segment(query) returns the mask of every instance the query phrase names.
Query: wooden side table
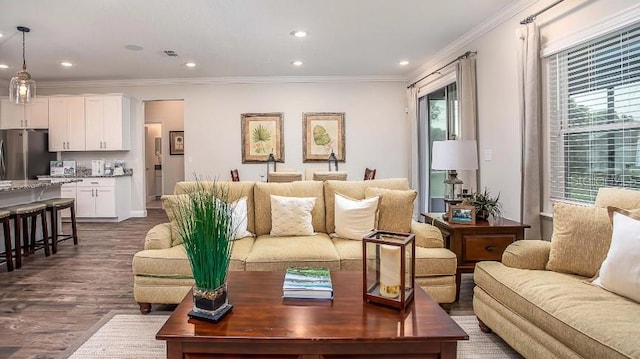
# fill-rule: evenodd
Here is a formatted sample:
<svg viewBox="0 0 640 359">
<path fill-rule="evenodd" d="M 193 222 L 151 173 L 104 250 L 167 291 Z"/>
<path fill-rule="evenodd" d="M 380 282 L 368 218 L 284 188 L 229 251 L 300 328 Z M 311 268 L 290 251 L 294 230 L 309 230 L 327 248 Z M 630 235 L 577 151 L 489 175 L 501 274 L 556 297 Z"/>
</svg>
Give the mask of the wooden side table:
<svg viewBox="0 0 640 359">
<path fill-rule="evenodd" d="M 488 260 L 500 261 L 503 253 L 507 246 L 515 241 L 524 239 L 524 229 L 531 226 L 503 218 L 489 221 L 476 221 L 475 225 L 451 223 L 442 219 L 442 213 L 423 213 L 426 222 L 433 225 L 440 229 L 444 238 L 445 246 L 456 254 L 457 258 L 456 285 L 456 301 L 458 300 L 462 273 L 473 273 L 476 262 Z"/>
</svg>

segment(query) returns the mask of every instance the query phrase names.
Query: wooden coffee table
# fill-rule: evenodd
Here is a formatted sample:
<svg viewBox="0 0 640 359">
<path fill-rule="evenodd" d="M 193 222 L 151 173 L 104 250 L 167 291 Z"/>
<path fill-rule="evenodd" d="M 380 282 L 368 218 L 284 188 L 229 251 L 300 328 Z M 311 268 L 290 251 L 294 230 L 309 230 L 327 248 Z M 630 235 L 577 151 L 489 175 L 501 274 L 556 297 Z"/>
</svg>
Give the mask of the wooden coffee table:
<svg viewBox="0 0 640 359">
<path fill-rule="evenodd" d="M 364 302 L 362 295 L 362 272 L 331 272 L 335 296 L 333 301 L 295 300 L 282 300 L 283 272 L 230 272 L 228 280 L 229 300 L 235 308 L 218 324 L 188 318 L 187 314 L 193 307 L 191 292 L 187 295 L 156 335 L 156 339 L 167 341 L 167 358 L 192 358 L 217 357 L 250 358 L 265 356 L 272 358 L 434 358 L 456 358 L 457 340 L 468 340 L 468 335 L 420 287 L 416 288 L 414 301 L 404 314 L 394 309 Z"/>
</svg>

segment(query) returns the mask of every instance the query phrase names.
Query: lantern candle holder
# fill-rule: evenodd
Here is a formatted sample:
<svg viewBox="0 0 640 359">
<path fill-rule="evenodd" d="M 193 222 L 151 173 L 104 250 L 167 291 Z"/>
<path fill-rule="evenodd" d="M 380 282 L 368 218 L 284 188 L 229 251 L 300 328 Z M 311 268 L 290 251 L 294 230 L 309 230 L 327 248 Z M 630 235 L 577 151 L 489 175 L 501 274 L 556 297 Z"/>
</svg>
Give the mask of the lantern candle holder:
<svg viewBox="0 0 640 359">
<path fill-rule="evenodd" d="M 363 300 L 399 309 L 404 311 L 413 299 L 415 282 L 415 234 L 377 230 L 370 233 L 363 238 Z"/>
</svg>

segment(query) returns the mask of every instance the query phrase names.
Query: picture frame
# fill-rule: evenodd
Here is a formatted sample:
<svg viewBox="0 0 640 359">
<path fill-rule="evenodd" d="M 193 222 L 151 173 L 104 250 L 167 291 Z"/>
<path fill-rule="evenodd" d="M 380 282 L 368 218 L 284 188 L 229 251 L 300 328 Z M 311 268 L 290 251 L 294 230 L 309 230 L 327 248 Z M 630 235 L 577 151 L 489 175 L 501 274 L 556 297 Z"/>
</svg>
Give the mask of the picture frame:
<svg viewBox="0 0 640 359">
<path fill-rule="evenodd" d="M 269 156 L 272 152 L 277 162 L 285 162 L 284 150 L 283 113 L 243 113 L 241 116 L 242 163 L 253 163 L 266 162 Z"/>
<path fill-rule="evenodd" d="M 462 205 L 453 205 L 449 206 L 448 217 L 450 223 L 475 225 L 476 221 L 476 214 L 475 207 L 470 205 Z"/>
<path fill-rule="evenodd" d="M 308 113 L 303 113 L 303 162 L 326 162 L 333 151 L 339 162 L 345 162 L 346 157 L 345 138 L 345 113 L 321 112 L 310 112 Z"/>
<path fill-rule="evenodd" d="M 171 155 L 184 155 L 184 131 L 169 131 L 170 156 Z"/>
</svg>

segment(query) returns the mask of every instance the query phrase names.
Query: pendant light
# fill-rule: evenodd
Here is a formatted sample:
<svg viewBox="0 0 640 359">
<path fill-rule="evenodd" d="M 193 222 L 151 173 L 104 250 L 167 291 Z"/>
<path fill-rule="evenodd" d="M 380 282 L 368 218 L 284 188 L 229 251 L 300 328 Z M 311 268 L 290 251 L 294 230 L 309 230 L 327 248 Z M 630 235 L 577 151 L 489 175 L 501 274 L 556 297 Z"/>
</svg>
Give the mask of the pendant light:
<svg viewBox="0 0 640 359">
<path fill-rule="evenodd" d="M 25 33 L 31 32 L 28 27 L 18 26 L 16 30 L 22 32 L 22 47 L 23 63 L 22 70 L 17 72 L 15 76 L 10 80 L 9 93 L 11 102 L 18 104 L 23 104 L 31 102 L 36 96 L 36 83 L 31 79 L 31 75 L 26 71 L 25 48 Z"/>
</svg>

